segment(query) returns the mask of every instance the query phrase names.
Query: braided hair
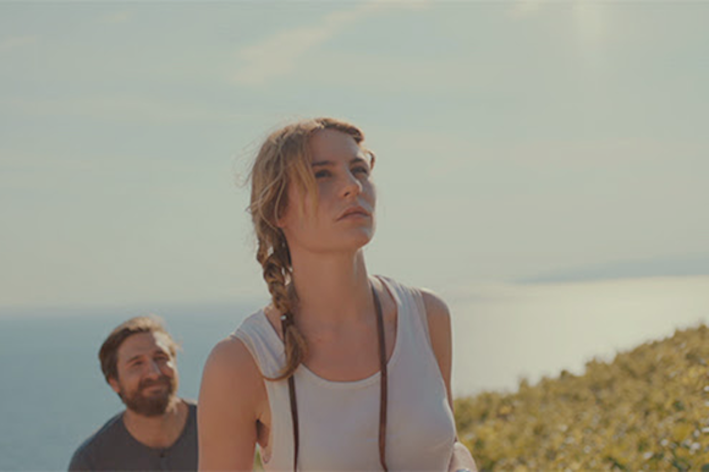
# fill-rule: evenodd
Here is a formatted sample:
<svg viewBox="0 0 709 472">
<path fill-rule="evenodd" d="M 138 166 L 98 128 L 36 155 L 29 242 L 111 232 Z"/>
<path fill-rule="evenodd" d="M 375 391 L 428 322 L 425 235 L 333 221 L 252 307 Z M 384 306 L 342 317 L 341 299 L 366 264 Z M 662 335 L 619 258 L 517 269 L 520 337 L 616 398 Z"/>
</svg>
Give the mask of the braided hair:
<svg viewBox="0 0 709 472">
<path fill-rule="evenodd" d="M 291 289 L 292 273 L 293 269 L 288 244 L 283 232 L 277 223 L 289 205 L 297 202 L 287 202 L 288 189 L 290 185 L 297 185 L 304 195 L 309 195 L 317 203 L 317 187 L 311 167 L 310 137 L 319 130 L 331 129 L 342 132 L 352 137 L 359 146 L 365 138 L 360 129 L 347 122 L 331 118 L 316 118 L 295 122 L 273 132 L 265 139 L 253 164 L 250 175 L 251 197 L 249 208 L 257 239 L 256 258 L 263 270 L 263 277 L 268 286 L 273 305 L 280 314 L 283 325 L 286 362 L 278 376 L 267 380 L 281 380 L 290 378 L 297 368 L 307 358 L 308 348 L 305 338 L 295 325 L 294 312 L 297 302 L 297 294 Z M 372 166 L 375 156 L 370 152 Z"/>
</svg>

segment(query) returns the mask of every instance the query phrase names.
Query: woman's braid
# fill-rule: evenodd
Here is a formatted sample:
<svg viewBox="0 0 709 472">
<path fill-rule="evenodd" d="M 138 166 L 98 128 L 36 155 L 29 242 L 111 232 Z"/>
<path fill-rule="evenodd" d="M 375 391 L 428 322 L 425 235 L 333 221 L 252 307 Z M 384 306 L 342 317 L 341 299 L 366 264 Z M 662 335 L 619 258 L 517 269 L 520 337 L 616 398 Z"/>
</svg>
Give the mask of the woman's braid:
<svg viewBox="0 0 709 472">
<path fill-rule="evenodd" d="M 320 129 L 333 129 L 350 135 L 359 146 L 365 137 L 355 125 L 331 118 L 318 118 L 294 123 L 274 132 L 265 140 L 251 170 L 251 202 L 249 207 L 258 241 L 256 258 L 263 268 L 263 276 L 268 286 L 273 305 L 280 314 L 284 337 L 286 364 L 277 377 L 268 380 L 280 380 L 289 378 L 306 358 L 308 347 L 304 337 L 294 323 L 294 310 L 298 295 L 289 291 L 292 280 L 292 267 L 290 253 L 285 236 L 278 226 L 279 219 L 289 204 L 298 202 L 287 202 L 288 185 L 296 185 L 306 192 L 316 196 L 317 192 L 311 166 L 308 144 L 310 137 Z M 374 155 L 370 152 L 371 165 L 374 165 Z"/>
</svg>

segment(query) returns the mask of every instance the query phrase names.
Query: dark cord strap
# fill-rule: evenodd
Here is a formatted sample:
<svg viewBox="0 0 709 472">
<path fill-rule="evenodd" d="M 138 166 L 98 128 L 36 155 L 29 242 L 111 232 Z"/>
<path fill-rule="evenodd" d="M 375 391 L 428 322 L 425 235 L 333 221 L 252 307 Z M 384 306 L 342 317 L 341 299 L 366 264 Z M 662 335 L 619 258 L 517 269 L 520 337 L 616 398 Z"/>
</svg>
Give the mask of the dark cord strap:
<svg viewBox="0 0 709 472">
<path fill-rule="evenodd" d="M 288 379 L 288 383 L 291 415 L 293 432 L 294 444 L 293 472 L 297 471 L 298 458 L 299 452 L 299 424 L 296 393 L 294 375 L 293 373 Z M 286 335 L 286 331 L 289 326 L 293 324 L 292 315 L 288 314 L 281 317 L 281 321 L 284 341 L 285 344 Z"/>
<path fill-rule="evenodd" d="M 379 427 L 379 450 L 380 462 L 385 472 L 389 472 L 386 463 L 386 437 L 388 394 L 388 385 L 387 358 L 383 317 L 381 303 L 373 285 L 370 284 L 374 301 L 377 324 L 379 350 L 380 370 L 380 404 Z M 299 427 L 295 384 L 294 375 L 291 375 L 288 379 L 291 415 L 293 428 L 294 448 L 293 471 L 297 471 L 299 448 Z M 292 314 L 281 316 L 281 320 L 284 342 L 286 338 L 286 330 L 293 323 Z"/>
<path fill-rule="evenodd" d="M 294 449 L 293 470 L 297 471 L 299 448 L 299 425 L 295 386 L 294 375 L 291 375 L 288 379 L 291 411 L 294 439 Z"/>
<path fill-rule="evenodd" d="M 389 471 L 386 464 L 386 431 L 387 421 L 388 389 L 387 357 L 385 339 L 384 325 L 381 304 L 373 285 L 371 287 L 374 301 L 377 319 L 379 348 L 380 366 L 380 407 L 379 430 L 379 446 L 380 462 L 385 472 Z"/>
</svg>

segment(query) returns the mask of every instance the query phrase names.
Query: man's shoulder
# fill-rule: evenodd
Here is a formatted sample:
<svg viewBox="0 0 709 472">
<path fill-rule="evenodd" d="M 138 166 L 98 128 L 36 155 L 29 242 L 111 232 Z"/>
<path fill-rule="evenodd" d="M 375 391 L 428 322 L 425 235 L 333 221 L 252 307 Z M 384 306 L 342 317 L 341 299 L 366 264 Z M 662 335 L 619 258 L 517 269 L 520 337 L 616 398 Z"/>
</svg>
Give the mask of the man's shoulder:
<svg viewBox="0 0 709 472">
<path fill-rule="evenodd" d="M 123 412 L 119 412 L 108 420 L 107 422 L 96 431 L 89 436 L 79 448 L 80 449 L 85 449 L 94 447 L 114 435 L 119 432 L 123 432 L 125 428 L 122 421 Z"/>
<path fill-rule="evenodd" d="M 150 448 L 141 444 L 132 437 L 124 425 L 121 412 L 110 419 L 100 428 L 85 440 L 74 453 L 69 466 L 69 471 L 112 470 L 145 470 L 157 467 L 153 462 L 155 458 Z M 191 400 L 182 399 L 188 407 L 188 418 L 185 429 L 174 450 L 178 452 L 175 458 L 179 458 L 185 464 L 194 462 L 194 466 L 189 464 L 188 469 L 196 469 L 197 417 L 197 404 Z"/>
<path fill-rule="evenodd" d="M 198 407 L 197 403 L 193 400 L 183 398 L 182 401 L 187 405 L 188 409 L 188 416 L 185 428 L 188 435 L 192 434 L 196 435 L 197 429 L 197 421 Z"/>
<path fill-rule="evenodd" d="M 92 459 L 103 446 L 105 444 L 115 438 L 116 435 L 121 434 L 124 430 L 122 419 L 123 412 L 120 412 L 109 419 L 106 423 L 93 433 L 77 448 L 72 457 L 69 469 L 70 471 L 81 470 L 87 470 L 91 468 Z"/>
<path fill-rule="evenodd" d="M 197 407 L 197 403 L 195 400 L 182 398 L 180 399 L 189 407 L 191 412 L 192 412 L 196 411 Z"/>
</svg>

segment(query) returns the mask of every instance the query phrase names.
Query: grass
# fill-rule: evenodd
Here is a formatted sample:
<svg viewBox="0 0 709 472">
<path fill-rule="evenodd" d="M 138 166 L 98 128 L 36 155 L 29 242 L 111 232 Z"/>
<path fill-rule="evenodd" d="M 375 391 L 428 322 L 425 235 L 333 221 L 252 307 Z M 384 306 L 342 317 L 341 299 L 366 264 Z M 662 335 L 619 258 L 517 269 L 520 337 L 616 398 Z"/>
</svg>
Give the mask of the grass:
<svg viewBox="0 0 709 472">
<path fill-rule="evenodd" d="M 709 472 L 709 328 L 702 325 L 695 328 L 679 331 L 669 338 L 644 344 L 630 351 L 618 354 L 612 362 L 591 361 L 587 363 L 584 375 L 576 376 L 564 371 L 556 378 L 543 378 L 536 386 L 522 380 L 516 392 L 507 394 L 488 392 L 454 401 L 459 437 L 472 451 L 480 470 L 529 471 L 545 470 L 674 471 L 699 470 Z"/>
</svg>

